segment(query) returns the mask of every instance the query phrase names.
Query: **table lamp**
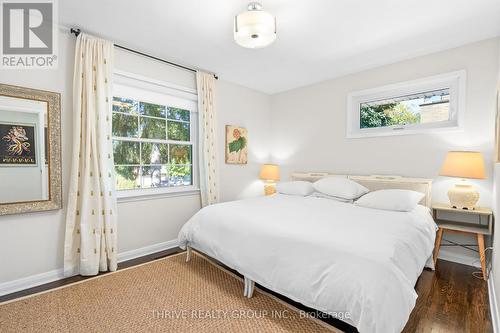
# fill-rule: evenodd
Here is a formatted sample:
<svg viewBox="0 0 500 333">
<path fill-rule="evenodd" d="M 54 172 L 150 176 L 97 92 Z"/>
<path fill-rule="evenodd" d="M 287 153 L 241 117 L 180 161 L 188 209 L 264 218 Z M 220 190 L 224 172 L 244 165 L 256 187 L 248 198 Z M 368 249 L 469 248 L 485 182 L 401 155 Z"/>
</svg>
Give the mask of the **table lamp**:
<svg viewBox="0 0 500 333">
<path fill-rule="evenodd" d="M 445 176 L 462 178 L 462 182 L 458 183 L 448 191 L 448 195 L 452 208 L 473 210 L 480 196 L 479 192 L 469 183 L 464 178 L 475 179 L 485 179 L 483 155 L 479 152 L 469 151 L 449 151 L 440 172 L 440 176 Z"/>
<path fill-rule="evenodd" d="M 280 177 L 279 166 L 274 164 L 265 164 L 263 165 L 262 165 L 260 173 L 259 178 L 266 181 L 265 187 L 264 188 L 264 192 L 266 196 L 269 195 L 276 193 L 275 182 L 280 180 Z"/>
</svg>

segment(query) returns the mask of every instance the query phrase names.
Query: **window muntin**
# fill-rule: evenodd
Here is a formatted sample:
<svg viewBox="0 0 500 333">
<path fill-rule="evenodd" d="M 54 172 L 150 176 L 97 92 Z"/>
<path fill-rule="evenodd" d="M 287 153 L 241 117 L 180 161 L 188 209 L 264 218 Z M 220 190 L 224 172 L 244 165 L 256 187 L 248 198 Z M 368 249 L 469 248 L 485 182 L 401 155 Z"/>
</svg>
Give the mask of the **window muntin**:
<svg viewBox="0 0 500 333">
<path fill-rule="evenodd" d="M 352 93 L 348 96 L 347 123 L 347 137 L 351 138 L 389 135 L 422 133 L 431 130 L 440 130 L 461 129 L 460 119 L 464 111 L 465 101 L 465 70 L 451 73 L 420 79 Z"/>
<path fill-rule="evenodd" d="M 117 190 L 149 189 L 154 188 L 177 187 L 184 187 L 193 185 L 193 151 L 191 111 L 181 108 L 137 99 L 126 96 L 117 94 L 113 97 L 112 114 L 113 151 L 115 163 L 116 185 Z"/>
</svg>

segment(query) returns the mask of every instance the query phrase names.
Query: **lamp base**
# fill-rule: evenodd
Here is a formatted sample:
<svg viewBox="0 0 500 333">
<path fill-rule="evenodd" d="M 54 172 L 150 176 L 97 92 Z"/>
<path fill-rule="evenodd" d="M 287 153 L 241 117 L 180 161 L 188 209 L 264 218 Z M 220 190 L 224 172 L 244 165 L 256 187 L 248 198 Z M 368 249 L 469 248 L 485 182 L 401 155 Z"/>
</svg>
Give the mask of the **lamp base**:
<svg viewBox="0 0 500 333">
<path fill-rule="evenodd" d="M 274 182 L 270 183 L 266 183 L 264 187 L 264 194 L 267 196 L 271 195 L 275 193 L 276 193 L 276 187 Z"/>
<path fill-rule="evenodd" d="M 475 206 L 478 201 L 480 197 L 479 193 L 472 185 L 468 184 L 457 184 L 448 191 L 448 195 L 450 202 L 451 206 L 454 208 L 468 210 L 474 210 Z"/>
</svg>

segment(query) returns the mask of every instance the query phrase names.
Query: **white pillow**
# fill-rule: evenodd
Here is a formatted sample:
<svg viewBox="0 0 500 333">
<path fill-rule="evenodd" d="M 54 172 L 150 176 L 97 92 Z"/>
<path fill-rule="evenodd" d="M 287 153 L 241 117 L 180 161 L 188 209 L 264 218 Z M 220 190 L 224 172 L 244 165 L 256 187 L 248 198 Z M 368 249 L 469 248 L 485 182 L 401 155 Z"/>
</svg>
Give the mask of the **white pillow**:
<svg viewBox="0 0 500 333">
<path fill-rule="evenodd" d="M 346 178 L 338 177 L 327 177 L 319 180 L 312 184 L 314 188 L 317 191 L 327 195 L 349 200 L 352 200 L 358 198 L 369 191 L 367 188 L 353 181 Z"/>
<path fill-rule="evenodd" d="M 278 193 L 290 195 L 307 196 L 311 194 L 314 190 L 312 184 L 312 183 L 305 181 L 292 181 L 288 182 L 281 182 L 276 185 L 276 189 Z"/>
<path fill-rule="evenodd" d="M 332 196 L 319 192 L 316 191 L 311 194 L 311 197 L 322 198 L 336 201 L 346 203 L 353 203 L 353 200 L 351 199 L 345 199 L 333 196 Z"/>
<path fill-rule="evenodd" d="M 384 210 L 407 212 L 411 211 L 416 208 L 419 203 L 424 197 L 424 193 L 409 190 L 393 189 L 389 189 L 385 190 L 379 190 L 371 192 L 363 196 L 354 203 L 359 206 Z"/>
</svg>

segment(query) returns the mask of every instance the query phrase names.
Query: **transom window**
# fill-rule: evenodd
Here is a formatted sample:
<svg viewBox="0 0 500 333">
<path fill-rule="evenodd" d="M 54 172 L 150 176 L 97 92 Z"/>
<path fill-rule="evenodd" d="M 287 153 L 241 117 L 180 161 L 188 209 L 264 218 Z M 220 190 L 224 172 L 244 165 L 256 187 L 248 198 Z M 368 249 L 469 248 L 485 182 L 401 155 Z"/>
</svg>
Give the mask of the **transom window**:
<svg viewBox="0 0 500 333">
<path fill-rule="evenodd" d="M 449 99 L 450 95 L 449 88 L 430 91 L 420 93 L 363 103 L 360 104 L 360 128 L 370 128 L 383 127 L 397 125 L 423 124 L 435 122 L 448 121 L 450 118 L 450 103 Z"/>
<path fill-rule="evenodd" d="M 118 86 L 114 90 L 114 95 L 112 103 L 112 132 L 116 185 L 116 189 L 120 191 L 129 190 L 141 190 L 139 194 L 147 194 L 146 189 L 193 188 L 194 182 L 193 159 L 194 134 L 193 127 L 197 124 L 190 106 L 195 104 L 191 101 L 185 101 L 184 105 L 179 103 L 178 98 L 153 92 L 149 92 L 131 87 Z"/>
<path fill-rule="evenodd" d="M 455 72 L 449 74 L 372 89 L 354 93 L 349 96 L 348 119 L 348 137 L 359 137 L 402 134 L 413 134 L 430 130 L 459 128 L 460 115 L 463 111 L 465 72 Z"/>
</svg>

